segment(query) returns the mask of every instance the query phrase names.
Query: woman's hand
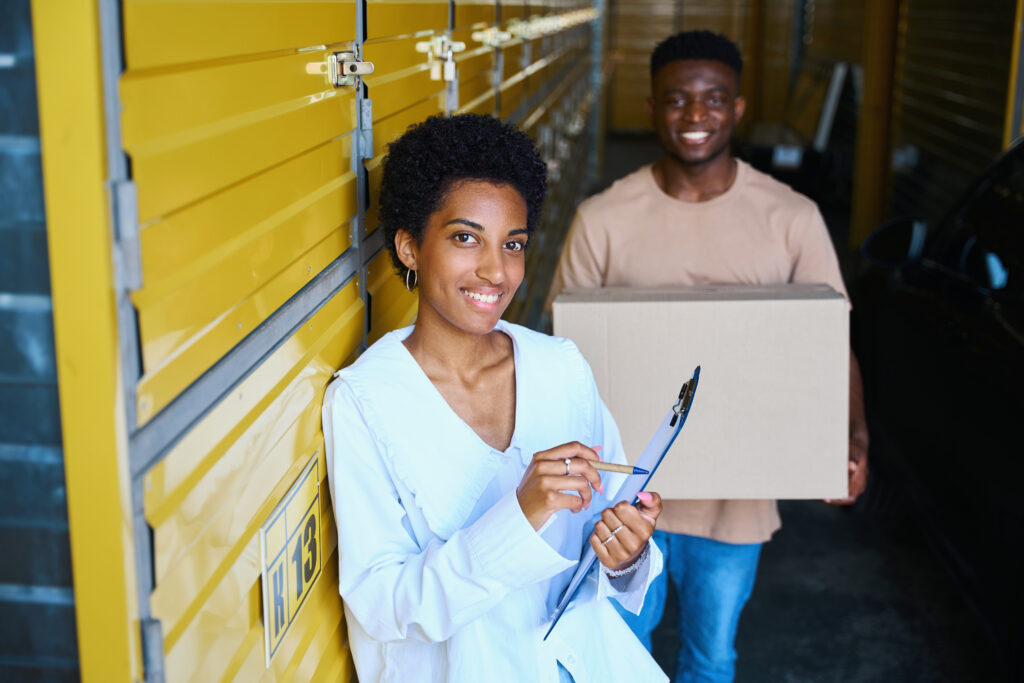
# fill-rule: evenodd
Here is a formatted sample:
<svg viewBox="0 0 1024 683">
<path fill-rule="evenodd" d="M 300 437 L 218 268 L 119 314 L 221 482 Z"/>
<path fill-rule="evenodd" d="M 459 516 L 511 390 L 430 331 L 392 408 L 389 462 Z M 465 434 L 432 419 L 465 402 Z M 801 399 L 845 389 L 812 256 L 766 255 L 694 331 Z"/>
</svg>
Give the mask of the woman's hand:
<svg viewBox="0 0 1024 683">
<path fill-rule="evenodd" d="M 639 492 L 639 504 L 635 507 L 623 501 L 602 511 L 602 519 L 595 524 L 594 531 L 590 538 L 590 542 L 602 564 L 610 570 L 622 570 L 636 560 L 648 542 L 655 528 L 656 521 L 662 510 L 662 502 L 659 494 L 650 492 Z"/>
<path fill-rule="evenodd" d="M 524 514 L 535 530 L 539 530 L 552 514 L 562 509 L 568 509 L 576 513 L 589 507 L 592 497 L 591 489 L 602 492 L 603 488 L 599 473 L 588 463 L 599 459 L 595 451 L 577 442 L 572 442 L 536 453 L 517 490 L 518 501 Z M 576 491 L 576 495 L 564 491 Z"/>
</svg>

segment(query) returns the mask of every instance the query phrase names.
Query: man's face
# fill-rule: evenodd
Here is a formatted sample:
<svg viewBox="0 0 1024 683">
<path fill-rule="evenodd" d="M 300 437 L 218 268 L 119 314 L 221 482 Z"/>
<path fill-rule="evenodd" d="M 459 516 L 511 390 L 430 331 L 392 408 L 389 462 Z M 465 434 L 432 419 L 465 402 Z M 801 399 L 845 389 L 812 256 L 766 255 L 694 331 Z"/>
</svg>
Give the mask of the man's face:
<svg viewBox="0 0 1024 683">
<path fill-rule="evenodd" d="M 737 76 L 733 69 L 721 62 L 713 60 L 676 60 L 664 65 L 655 73 L 652 83 L 652 95 L 647 101 L 647 112 L 665 153 L 686 165 L 704 165 L 723 157 L 728 158 L 728 149 L 735 124 L 740 120 L 745 108 L 745 100 L 737 94 L 738 87 Z"/>
</svg>

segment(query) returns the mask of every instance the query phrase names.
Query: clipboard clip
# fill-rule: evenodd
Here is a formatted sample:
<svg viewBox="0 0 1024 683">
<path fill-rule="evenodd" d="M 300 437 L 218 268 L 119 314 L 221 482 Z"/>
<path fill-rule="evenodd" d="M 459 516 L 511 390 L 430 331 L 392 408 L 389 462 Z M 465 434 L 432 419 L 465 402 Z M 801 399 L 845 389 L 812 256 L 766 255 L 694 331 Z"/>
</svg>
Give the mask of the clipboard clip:
<svg viewBox="0 0 1024 683">
<path fill-rule="evenodd" d="M 684 382 L 679 393 L 677 400 L 672 409 L 674 414 L 670 422 L 670 426 L 674 427 L 680 417 L 685 417 L 690 407 L 694 393 L 693 389 L 699 372 L 699 367 L 695 369 L 693 378 Z"/>
</svg>

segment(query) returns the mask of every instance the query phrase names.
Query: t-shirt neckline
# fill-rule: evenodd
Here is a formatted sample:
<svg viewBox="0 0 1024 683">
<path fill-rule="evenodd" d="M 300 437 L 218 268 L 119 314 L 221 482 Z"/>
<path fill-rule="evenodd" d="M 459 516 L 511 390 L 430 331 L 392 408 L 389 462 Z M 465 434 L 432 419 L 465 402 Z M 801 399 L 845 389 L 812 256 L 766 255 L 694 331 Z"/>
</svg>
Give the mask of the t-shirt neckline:
<svg viewBox="0 0 1024 683">
<path fill-rule="evenodd" d="M 645 180 L 657 196 L 677 209 L 694 210 L 700 210 L 718 207 L 730 202 L 741 193 L 741 188 L 747 181 L 749 173 L 749 166 L 742 160 L 735 158 L 737 166 L 736 176 L 731 186 L 723 193 L 706 201 L 698 202 L 691 202 L 678 199 L 668 194 L 658 185 L 653 172 L 653 163 L 648 165 L 642 170 Z"/>
</svg>

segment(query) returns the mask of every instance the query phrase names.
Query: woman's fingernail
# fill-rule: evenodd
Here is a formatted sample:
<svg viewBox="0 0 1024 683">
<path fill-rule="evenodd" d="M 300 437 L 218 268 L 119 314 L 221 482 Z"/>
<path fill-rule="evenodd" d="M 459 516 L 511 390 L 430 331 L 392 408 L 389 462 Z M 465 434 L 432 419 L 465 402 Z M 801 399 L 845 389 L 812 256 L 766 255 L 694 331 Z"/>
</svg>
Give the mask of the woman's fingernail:
<svg viewBox="0 0 1024 683">
<path fill-rule="evenodd" d="M 645 504 L 650 504 L 653 499 L 652 495 L 649 492 L 643 491 L 637 493 L 638 499 Z"/>
<path fill-rule="evenodd" d="M 591 449 L 596 453 L 600 454 L 603 450 L 603 446 L 598 445 L 600 446 L 593 446 Z"/>
</svg>

